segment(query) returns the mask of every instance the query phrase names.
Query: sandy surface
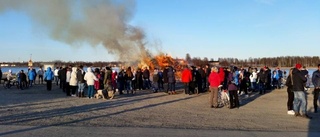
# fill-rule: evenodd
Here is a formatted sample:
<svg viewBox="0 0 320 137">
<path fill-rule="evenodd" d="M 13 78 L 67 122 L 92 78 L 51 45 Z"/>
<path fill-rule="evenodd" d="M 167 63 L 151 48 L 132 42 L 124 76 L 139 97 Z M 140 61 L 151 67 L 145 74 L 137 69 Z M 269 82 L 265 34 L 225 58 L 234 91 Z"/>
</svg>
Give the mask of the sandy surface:
<svg viewBox="0 0 320 137">
<path fill-rule="evenodd" d="M 295 117 L 287 114 L 286 106 L 287 94 L 285 89 L 275 90 L 264 95 L 260 95 L 253 92 L 249 98 L 241 97 L 241 107 L 238 109 L 231 109 L 225 108 L 213 109 L 209 107 L 208 102 L 209 97 L 208 93 L 196 95 L 187 95 L 183 94 L 169 95 L 162 93 L 153 93 L 149 91 L 137 91 L 136 95 L 128 95 L 116 96 L 114 100 L 91 99 L 72 97 L 67 97 L 55 84 L 52 91 L 46 91 L 44 85 L 35 85 L 34 87 L 24 90 L 0 88 L 0 125 L 5 125 L 10 126 L 14 125 L 25 126 L 49 126 L 94 127 L 143 127 L 160 128 L 183 129 L 205 129 L 230 130 L 253 131 L 305 131 L 309 132 L 313 131 L 320 132 L 320 113 L 314 115 L 312 105 L 313 94 L 308 94 L 308 112 L 314 118 L 310 120 L 299 117 Z"/>
</svg>

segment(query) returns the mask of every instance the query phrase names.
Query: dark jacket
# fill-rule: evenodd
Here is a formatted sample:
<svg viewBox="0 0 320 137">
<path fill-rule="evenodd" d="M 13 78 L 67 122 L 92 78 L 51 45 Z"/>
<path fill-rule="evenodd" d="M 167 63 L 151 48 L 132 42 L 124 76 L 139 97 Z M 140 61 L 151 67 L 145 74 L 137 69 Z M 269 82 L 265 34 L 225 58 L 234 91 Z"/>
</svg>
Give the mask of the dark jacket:
<svg viewBox="0 0 320 137">
<path fill-rule="evenodd" d="M 201 68 L 198 70 L 199 74 L 200 72 L 201 78 L 205 78 L 206 76 L 206 75 L 205 71 Z"/>
<path fill-rule="evenodd" d="M 304 91 L 304 84 L 307 80 L 307 79 L 303 73 L 299 70 L 295 68 L 294 68 L 292 72 L 293 87 L 292 90 L 295 91 Z"/>
<path fill-rule="evenodd" d="M 291 76 L 290 74 L 287 78 L 286 83 L 285 83 L 288 88 L 292 89 L 293 85 L 292 84 Z"/>
<path fill-rule="evenodd" d="M 260 71 L 259 74 L 259 82 L 263 83 L 267 83 L 268 79 L 267 76 L 268 78 L 268 71 Z"/>
<path fill-rule="evenodd" d="M 235 76 L 234 73 L 230 72 L 228 72 L 227 78 L 228 86 L 228 90 L 231 91 L 238 90 L 237 85 L 233 82 L 235 78 L 233 77 Z"/>
<path fill-rule="evenodd" d="M 318 70 L 317 70 L 313 72 L 312 78 L 312 82 L 315 88 L 316 87 L 320 87 L 320 71 Z"/>
<path fill-rule="evenodd" d="M 175 83 L 175 77 L 173 68 L 169 67 L 167 75 L 168 75 L 168 83 Z"/>
<path fill-rule="evenodd" d="M 132 81 L 133 77 L 134 77 L 132 72 L 130 71 L 126 71 L 125 76 L 125 80 L 128 81 L 128 80 Z"/>
<path fill-rule="evenodd" d="M 143 74 L 143 79 L 149 79 L 150 77 L 150 73 L 148 69 L 146 69 L 144 70 L 142 76 Z"/>
<path fill-rule="evenodd" d="M 77 78 L 78 82 L 83 83 L 85 83 L 84 77 L 85 73 L 85 71 L 81 69 L 78 69 L 77 72 Z"/>
<path fill-rule="evenodd" d="M 19 77 L 21 82 L 24 81 L 26 82 L 27 81 L 27 77 L 26 74 L 21 72 L 20 74 L 19 72 Z"/>
<path fill-rule="evenodd" d="M 66 71 L 67 73 L 66 68 L 62 68 L 64 69 L 59 70 L 58 75 L 59 73 L 59 79 L 62 81 L 66 81 Z"/>
<path fill-rule="evenodd" d="M 138 82 L 139 82 L 143 81 L 142 77 L 142 73 L 141 70 L 139 70 L 136 72 L 136 76 L 135 77 Z"/>
<path fill-rule="evenodd" d="M 168 83 L 168 69 L 166 67 L 163 72 L 163 81 L 164 83 Z"/>
</svg>

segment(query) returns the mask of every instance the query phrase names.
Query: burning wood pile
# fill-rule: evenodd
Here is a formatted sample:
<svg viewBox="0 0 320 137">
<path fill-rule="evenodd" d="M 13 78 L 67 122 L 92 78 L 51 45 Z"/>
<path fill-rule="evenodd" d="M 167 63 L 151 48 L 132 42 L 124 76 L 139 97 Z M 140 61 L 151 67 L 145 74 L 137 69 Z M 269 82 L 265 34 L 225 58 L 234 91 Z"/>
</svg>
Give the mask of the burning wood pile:
<svg viewBox="0 0 320 137">
<path fill-rule="evenodd" d="M 175 59 L 173 58 L 169 55 L 162 53 L 159 54 L 153 57 L 150 56 L 142 59 L 140 64 L 138 66 L 139 68 L 143 68 L 148 67 L 151 72 L 153 72 L 154 69 L 157 68 L 161 70 L 163 70 L 167 67 L 169 66 L 173 67 L 176 73 L 176 78 L 179 79 L 181 78 L 181 74 L 182 66 L 186 65 L 187 64 L 185 60 L 183 59 Z"/>
</svg>

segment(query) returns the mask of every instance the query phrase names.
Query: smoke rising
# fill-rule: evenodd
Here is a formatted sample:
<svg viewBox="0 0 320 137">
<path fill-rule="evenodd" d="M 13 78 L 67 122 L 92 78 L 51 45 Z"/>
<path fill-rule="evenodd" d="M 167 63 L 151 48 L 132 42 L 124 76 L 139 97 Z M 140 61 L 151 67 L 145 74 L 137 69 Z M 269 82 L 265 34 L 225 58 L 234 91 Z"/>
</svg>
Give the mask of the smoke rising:
<svg viewBox="0 0 320 137">
<path fill-rule="evenodd" d="M 144 43 L 145 35 L 142 29 L 134 26 L 130 26 L 128 22 L 133 17 L 133 13 L 135 9 L 135 1 L 131 0 L 0 0 L 0 14 L 7 11 L 12 10 L 24 13 L 32 19 L 34 26 L 43 28 L 50 38 L 66 43 L 70 45 L 75 45 L 79 43 L 88 43 L 94 47 L 101 44 L 107 49 L 109 53 L 114 54 L 121 61 L 137 61 L 141 58 L 149 55 Z"/>
</svg>

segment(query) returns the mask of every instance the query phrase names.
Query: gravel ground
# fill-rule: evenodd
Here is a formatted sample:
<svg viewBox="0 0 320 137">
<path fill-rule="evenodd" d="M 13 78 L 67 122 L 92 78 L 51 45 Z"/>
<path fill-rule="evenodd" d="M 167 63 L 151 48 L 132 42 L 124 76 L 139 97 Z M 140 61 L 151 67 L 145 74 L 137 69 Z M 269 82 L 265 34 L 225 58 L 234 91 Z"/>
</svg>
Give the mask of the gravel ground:
<svg viewBox="0 0 320 137">
<path fill-rule="evenodd" d="M 68 97 L 55 84 L 52 91 L 46 91 L 45 85 L 35 85 L 34 87 L 24 90 L 0 88 L 0 125 L 38 126 L 41 127 L 55 126 L 88 127 L 137 127 L 160 128 L 185 129 L 206 129 L 229 130 L 256 131 L 286 131 L 320 132 L 320 115 L 313 113 L 312 102 L 313 97 L 310 89 L 308 97 L 308 109 L 309 113 L 313 118 L 312 120 L 292 116 L 287 114 L 286 105 L 287 96 L 286 89 L 275 90 L 264 95 L 260 95 L 252 92 L 249 98 L 241 97 L 241 107 L 238 109 L 221 108 L 215 109 L 210 108 L 208 104 L 209 96 L 208 92 L 197 95 L 186 95 L 182 93 L 174 95 L 167 95 L 162 92 L 158 93 L 153 93 L 150 91 L 137 91 L 135 95 L 118 95 L 112 100 L 92 99 L 72 97 Z"/>
</svg>

